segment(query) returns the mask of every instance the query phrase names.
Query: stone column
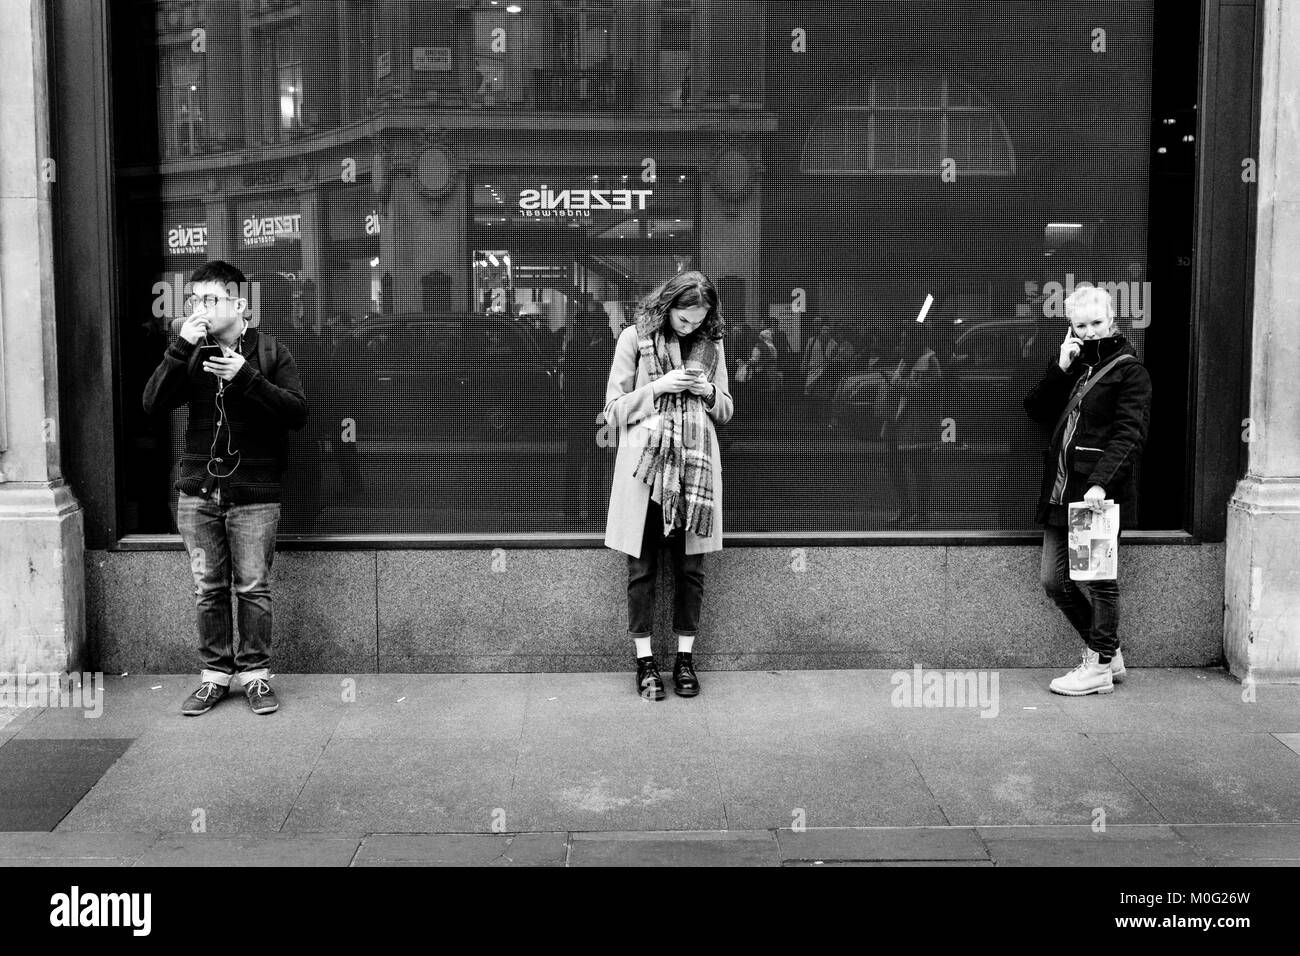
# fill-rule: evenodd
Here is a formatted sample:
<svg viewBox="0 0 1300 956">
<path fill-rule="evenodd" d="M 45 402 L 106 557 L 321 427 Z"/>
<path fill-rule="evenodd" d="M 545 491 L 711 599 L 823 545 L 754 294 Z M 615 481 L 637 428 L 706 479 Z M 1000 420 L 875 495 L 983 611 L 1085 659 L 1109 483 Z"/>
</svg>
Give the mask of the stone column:
<svg viewBox="0 0 1300 956">
<path fill-rule="evenodd" d="M 1264 20 L 1258 172 L 1258 207 L 1249 418 L 1242 431 L 1248 443 L 1248 467 L 1228 506 L 1225 587 L 1224 648 L 1230 671 L 1244 681 L 1300 683 L 1300 387 L 1300 341 L 1296 335 L 1300 301 L 1295 268 L 1300 250 L 1300 6 L 1281 0 L 1269 0 L 1261 5 Z"/>
<path fill-rule="evenodd" d="M 45 0 L 10 0 L 0 4 L 0 344 L 0 510 L 0 671 L 48 673 L 82 669 L 85 662 L 85 624 L 83 511 L 61 475 L 55 323 L 51 196 L 59 188 L 57 158 L 51 154 Z"/>
</svg>

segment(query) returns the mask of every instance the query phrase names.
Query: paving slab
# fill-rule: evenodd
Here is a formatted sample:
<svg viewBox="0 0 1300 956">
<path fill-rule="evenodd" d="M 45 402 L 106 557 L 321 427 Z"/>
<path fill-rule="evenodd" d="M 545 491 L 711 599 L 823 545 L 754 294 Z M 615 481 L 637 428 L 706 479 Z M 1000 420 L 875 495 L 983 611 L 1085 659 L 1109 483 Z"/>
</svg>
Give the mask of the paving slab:
<svg viewBox="0 0 1300 956">
<path fill-rule="evenodd" d="M 702 693 L 695 703 L 702 703 L 709 733 L 720 737 L 788 735 L 815 735 L 845 732 L 889 732 L 894 718 L 887 673 L 875 671 L 729 671 L 701 672 Z"/>
<path fill-rule="evenodd" d="M 387 832 L 394 847 L 418 833 L 438 855 L 491 854 L 502 828 L 524 841 L 528 831 L 578 832 L 782 830 L 774 839 L 781 859 L 796 835 L 823 864 L 929 862 L 907 854 L 975 853 L 974 826 L 1088 824 L 1100 806 L 1112 831 L 1128 824 L 1300 823 L 1300 699 L 1300 687 L 1258 686 L 1254 702 L 1241 700 L 1242 686 L 1220 669 L 1130 668 L 1130 679 L 1113 695 L 1075 700 L 1050 694 L 1046 683 L 1065 668 L 998 669 L 998 716 L 981 718 L 979 706 L 898 707 L 894 671 L 703 671 L 704 695 L 649 703 L 633 694 L 630 669 L 596 674 L 283 674 L 273 678 L 283 704 L 278 714 L 257 718 L 237 696 L 200 718 L 181 718 L 177 708 L 196 683 L 194 674 L 108 676 L 102 718 L 58 708 L 18 710 L 0 731 L 0 768 L 14 747 L 114 747 L 113 741 L 137 740 L 59 822 L 49 792 L 77 801 L 73 780 L 94 772 L 94 760 L 25 757 L 36 770 L 0 775 L 0 818 L 8 807 L 10 827 L 82 835 L 112 831 L 166 832 L 174 838 L 194 836 L 200 849 L 228 846 L 232 863 L 257 843 L 210 841 L 291 831 L 321 839 Z M 1226 830 L 1221 845 L 1268 865 L 1279 849 L 1257 833 L 1238 846 Z M 358 865 L 437 864 L 438 860 L 368 858 L 361 844 Z M 1133 842 L 1119 848 L 1073 850 L 1130 859 L 1144 852 Z M 1011 858 L 1050 857 L 1041 840 L 1012 848 Z M 1182 848 L 1216 863 L 1215 846 L 1183 837 Z M 1160 860 L 1181 859 L 1172 843 L 1148 848 Z M 133 859 L 130 853 L 95 851 L 72 859 Z M 190 834 L 195 809 L 205 810 L 207 834 Z M 0 842 L 0 859 L 45 859 L 7 851 Z M 917 828 L 908 841 L 889 827 Z M 466 843 L 436 844 L 448 832 Z M 873 831 L 879 836 L 817 836 Z"/>
<path fill-rule="evenodd" d="M 634 689 L 634 674 L 630 669 L 625 673 L 576 674 L 532 674 L 525 693 L 524 737 L 535 741 L 567 736 L 586 737 L 613 733 L 630 737 L 656 739 L 663 734 L 704 736 L 709 732 L 704 707 L 707 692 L 696 698 L 680 698 L 672 691 L 670 672 L 661 672 L 669 685 L 665 700 L 653 701 L 640 698 Z"/>
<path fill-rule="evenodd" d="M 925 861 L 893 860 L 883 861 L 861 860 L 832 860 L 824 861 L 791 860 L 782 862 L 782 867 L 801 867 L 814 866 L 837 867 L 973 867 L 992 868 L 995 864 L 990 860 L 949 860 Z"/>
<path fill-rule="evenodd" d="M 1263 867 L 1291 867 L 1300 866 L 1300 862 L 1289 860 L 1281 860 L 1265 859 L 1257 860 L 1235 859 L 1217 859 L 1211 864 L 1216 867 L 1248 867 L 1252 868 Z"/>
<path fill-rule="evenodd" d="M 58 739 L 50 740 L 26 740 L 19 737 L 7 742 L 0 750 L 0 831 L 53 830 L 132 744 L 131 740 L 109 739 L 85 740 Z"/>
<path fill-rule="evenodd" d="M 126 677 L 105 677 L 101 716 L 85 718 L 80 710 L 48 708 L 18 734 L 25 738 L 62 738 L 120 736 L 137 737 L 152 731 L 207 736 L 256 735 L 260 738 L 304 739 L 313 735 L 327 737 L 345 710 L 337 690 L 338 680 L 322 675 L 275 675 L 272 680 L 280 701 L 280 710 L 270 715 L 253 715 L 240 688 L 234 686 L 226 697 L 207 714 L 188 718 L 179 712 L 184 699 L 198 686 L 197 675 L 133 675 Z"/>
<path fill-rule="evenodd" d="M 197 679 L 177 675 L 129 676 L 104 675 L 98 680 L 98 697 L 89 708 L 43 708 L 18 732 L 22 738 L 136 738 L 165 716 L 177 715 L 183 699 L 197 686 Z"/>
<path fill-rule="evenodd" d="M 979 827 L 978 832 L 997 866 L 1179 866 L 1196 867 L 1208 865 L 1208 860 L 1193 847 L 1181 839 L 1173 828 L 1161 826 L 1108 826 L 1104 832 L 1096 832 L 1089 826 L 1056 826 L 1052 827 Z"/>
<path fill-rule="evenodd" d="M 673 833 L 618 832 L 572 834 L 569 866 L 777 866 L 780 862 L 777 845 L 771 832 L 757 831 L 684 831 Z"/>
<path fill-rule="evenodd" d="M 1300 733 L 1274 733 L 1273 736 L 1287 747 L 1298 755 L 1300 755 Z"/>
<path fill-rule="evenodd" d="M 291 737 L 271 741 L 257 736 L 207 735 L 151 731 L 139 738 L 135 746 L 109 770 L 60 824 L 59 830 L 152 830 L 162 832 L 189 832 L 200 821 L 210 835 L 280 830 L 320 753 L 320 747 Z"/>
<path fill-rule="evenodd" d="M 343 828 L 367 832 L 490 832 L 509 804 L 511 776 L 515 765 L 515 747 L 497 740 L 441 739 L 432 736 L 418 743 L 409 738 L 361 739 L 335 738 L 328 743 L 294 801 L 284 828 L 300 832 L 327 832 Z M 507 829 L 532 829 L 514 825 L 507 814 Z"/>
<path fill-rule="evenodd" d="M 1111 763 L 1106 752 L 1084 735 L 1025 734 L 1016 736 L 967 737 L 950 741 L 931 739 L 907 747 L 949 825 L 998 824 L 1020 825 L 1090 823 L 1097 808 L 1103 808 L 1110 823 L 1161 823 L 1166 821 L 1135 785 Z"/>
<path fill-rule="evenodd" d="M 381 866 L 397 864 L 488 866 L 565 866 L 568 849 L 569 834 L 565 832 L 493 834 L 376 834 L 365 837 L 352 864 L 356 866 Z"/>
<path fill-rule="evenodd" d="M 221 738 L 242 739 L 255 748 L 262 741 L 273 743 L 299 742 L 304 747 L 322 748 L 351 706 L 342 699 L 338 679 L 316 675 L 275 675 L 271 682 L 281 706 L 272 714 L 260 715 L 252 713 L 242 688 L 232 687 L 227 696 L 208 713 L 195 717 L 183 716 L 179 711 L 182 701 L 195 687 L 192 678 L 180 685 L 178 694 L 171 694 L 163 711 L 150 725 L 147 732 L 175 735 L 196 739 Z"/>
<path fill-rule="evenodd" d="M 45 708 L 31 707 L 18 708 L 17 707 L 0 707 L 0 745 L 20 732 L 24 726 L 41 715 Z"/>
<path fill-rule="evenodd" d="M 153 832 L 76 833 L 70 832 L 29 831 L 0 833 L 0 859 L 74 859 L 91 860 L 99 858 L 110 859 L 137 859 L 159 836 Z"/>
<path fill-rule="evenodd" d="M 348 838 L 313 834 L 280 833 L 230 835 L 162 834 L 137 861 L 138 866 L 218 866 L 299 867 L 348 866 L 362 841 L 360 837 Z"/>
<path fill-rule="evenodd" d="M 1239 694 L 1228 696 L 1226 703 L 1233 715 L 1233 726 L 1249 732 L 1275 733 L 1281 735 L 1300 733 L 1300 695 L 1277 696 L 1260 694 L 1257 687 L 1255 700 L 1242 700 Z"/>
<path fill-rule="evenodd" d="M 526 690 L 532 675 L 518 674 L 465 675 L 451 674 L 403 674 L 399 675 L 358 675 L 355 679 L 355 704 L 344 709 L 335 731 L 337 737 L 349 739 L 400 738 L 420 738 L 432 735 L 442 739 L 489 738 L 517 739 L 523 731 Z M 330 689 L 337 699 L 339 687 Z"/>
<path fill-rule="evenodd" d="M 0 856 L 0 868 L 38 867 L 43 868 L 55 868 L 84 867 L 97 868 L 104 867 L 127 868 L 135 865 L 135 858 L 108 858 L 104 857 L 86 858 L 7 858 Z"/>
<path fill-rule="evenodd" d="M 920 695 L 916 691 L 916 675 L 900 671 L 893 685 L 900 706 L 896 708 L 893 729 L 901 741 L 922 743 L 927 739 L 972 734 L 987 736 L 1077 733 L 1078 726 L 1062 709 L 1059 698 L 1047 689 L 1048 674 L 1005 669 L 979 670 L 923 670 Z M 942 695 L 927 697 L 925 686 L 930 672 L 942 676 Z"/>
<path fill-rule="evenodd" d="M 884 742 L 878 734 L 827 735 L 820 737 L 800 736 L 767 740 L 748 737 L 712 738 L 712 758 L 720 783 L 728 828 L 736 829 L 792 827 L 795 823 L 811 828 L 829 827 L 941 825 L 948 822 L 905 748 Z"/>
<path fill-rule="evenodd" d="M 1087 733 L 1181 733 L 1194 726 L 1201 735 L 1227 735 L 1263 732 L 1270 722 L 1261 720 L 1262 713 L 1245 705 L 1224 700 L 1208 690 L 1194 697 L 1184 696 L 1167 699 L 1156 696 L 1135 697 L 1119 690 L 1111 695 L 1092 695 L 1080 698 L 1062 697 L 1060 706 L 1079 731 Z"/>
<path fill-rule="evenodd" d="M 776 835 L 783 862 L 814 861 L 830 862 L 861 861 L 897 862 L 902 861 L 988 861 L 989 855 L 974 827 L 901 827 L 897 828 L 867 828 L 811 829 L 799 832 L 788 829 L 777 830 Z"/>
<path fill-rule="evenodd" d="M 1240 688 L 1238 681 L 1222 667 L 1142 667 L 1139 651 L 1125 648 L 1125 655 L 1130 677 L 1120 684 L 1116 694 L 1128 684 L 1133 696 L 1139 693 L 1173 700 L 1185 697 L 1199 699 L 1207 692 L 1221 696 L 1232 693 L 1234 688 Z M 1051 676 L 1060 676 L 1068 667 L 1052 672 Z M 1077 659 L 1069 663 L 1077 664 Z"/>
<path fill-rule="evenodd" d="M 1197 848 L 1206 856 L 1219 860 L 1268 860 L 1291 861 L 1300 865 L 1300 825 L 1228 826 L 1206 825 L 1173 827 L 1180 837 Z"/>
<path fill-rule="evenodd" d="M 1090 736 L 1161 814 L 1164 821 L 1180 823 L 1300 823 L 1300 761 L 1280 742 L 1268 734 L 1202 735 L 1198 726 L 1180 734 L 1101 734 Z M 1115 818 L 1112 822 L 1131 822 Z"/>
<path fill-rule="evenodd" d="M 646 728 L 626 732 L 621 725 L 601 731 L 595 730 L 580 738 L 566 736 L 554 740 L 530 735 L 522 742 L 507 810 L 506 829 L 633 830 L 713 829 L 723 826 L 723 802 L 709 738 L 699 733 L 666 732 L 656 733 Z M 661 706 L 649 701 L 644 706 Z"/>
</svg>

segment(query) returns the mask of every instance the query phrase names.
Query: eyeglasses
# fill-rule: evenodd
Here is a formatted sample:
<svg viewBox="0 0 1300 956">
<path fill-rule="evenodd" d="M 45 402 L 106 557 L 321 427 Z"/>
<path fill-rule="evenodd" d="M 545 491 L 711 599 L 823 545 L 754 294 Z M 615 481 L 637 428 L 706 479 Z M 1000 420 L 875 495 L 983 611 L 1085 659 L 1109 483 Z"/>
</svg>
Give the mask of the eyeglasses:
<svg viewBox="0 0 1300 956">
<path fill-rule="evenodd" d="M 202 304 L 205 310 L 210 311 L 214 310 L 219 301 L 232 301 L 231 296 L 206 295 L 202 296 L 192 295 L 186 299 L 184 304 L 186 314 L 192 314 L 198 305 Z"/>
</svg>

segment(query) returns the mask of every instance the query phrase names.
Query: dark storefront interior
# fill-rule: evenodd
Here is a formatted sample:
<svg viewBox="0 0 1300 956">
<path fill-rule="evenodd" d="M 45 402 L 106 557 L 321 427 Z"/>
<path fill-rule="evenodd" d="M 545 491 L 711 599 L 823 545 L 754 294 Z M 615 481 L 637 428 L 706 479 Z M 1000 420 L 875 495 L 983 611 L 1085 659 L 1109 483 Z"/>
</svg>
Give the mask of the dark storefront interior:
<svg viewBox="0 0 1300 956">
<path fill-rule="evenodd" d="M 1107 285 L 1156 386 L 1152 437 L 1143 466 L 1145 530 L 1185 526 L 1197 18 L 1158 22 L 1156 1 L 767 3 L 742 0 L 446 0 L 143 0 L 114 8 L 112 52 L 117 228 L 123 253 L 118 338 L 122 535 L 174 533 L 172 472 L 185 412 L 149 420 L 138 398 L 170 335 L 178 284 L 207 256 L 229 257 L 258 285 L 258 321 L 294 351 L 312 410 L 308 428 L 294 436 L 280 531 L 288 535 L 596 533 L 602 531 L 613 457 L 597 422 L 615 337 L 641 295 L 679 269 L 704 268 L 721 288 L 736 418 L 722 430 L 727 532 L 994 534 L 1031 531 L 1043 437 L 1019 407 L 1065 331 L 1059 300 L 1078 281 Z M 942 372 L 911 392 L 930 433 L 903 452 L 888 423 L 898 413 L 898 383 L 930 351 Z M 777 371 L 757 382 L 735 380 L 768 328 Z M 740 242 L 755 268 L 713 270 L 712 261 L 731 261 Z M 762 132 L 734 132 L 737 115 Z"/>
</svg>

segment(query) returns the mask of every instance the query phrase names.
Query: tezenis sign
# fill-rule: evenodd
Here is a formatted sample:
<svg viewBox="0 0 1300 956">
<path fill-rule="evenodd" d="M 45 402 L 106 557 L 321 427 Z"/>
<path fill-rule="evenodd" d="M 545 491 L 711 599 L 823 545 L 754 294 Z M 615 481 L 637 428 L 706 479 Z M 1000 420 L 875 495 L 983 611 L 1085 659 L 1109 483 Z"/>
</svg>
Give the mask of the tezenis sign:
<svg viewBox="0 0 1300 956">
<path fill-rule="evenodd" d="M 272 244 L 278 239 L 300 239 L 300 226 L 301 214 L 286 214 L 260 217 L 250 217 L 243 220 L 242 233 L 245 245 L 259 245 Z"/>
<path fill-rule="evenodd" d="M 627 211 L 645 211 L 648 197 L 653 196 L 653 189 L 570 189 L 554 190 L 543 186 L 537 189 L 521 190 L 519 196 L 519 210 L 524 217 L 540 217 L 589 216 L 593 210 Z"/>
</svg>

